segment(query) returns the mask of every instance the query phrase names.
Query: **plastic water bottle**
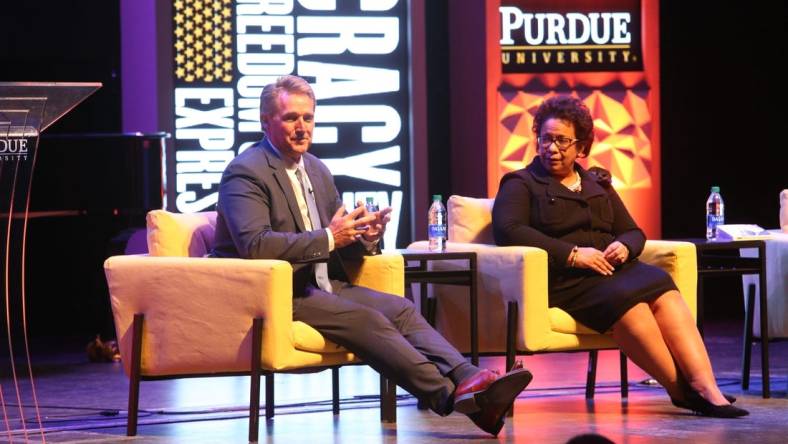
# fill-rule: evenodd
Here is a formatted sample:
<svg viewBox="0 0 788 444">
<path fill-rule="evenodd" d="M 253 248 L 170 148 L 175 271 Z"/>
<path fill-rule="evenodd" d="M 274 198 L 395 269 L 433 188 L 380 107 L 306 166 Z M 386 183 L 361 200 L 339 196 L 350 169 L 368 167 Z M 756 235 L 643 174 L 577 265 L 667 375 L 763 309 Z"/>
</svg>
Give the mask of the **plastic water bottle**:
<svg viewBox="0 0 788 444">
<path fill-rule="evenodd" d="M 371 213 L 379 211 L 379 206 L 374 202 L 374 198 L 372 197 L 366 197 L 366 203 L 365 205 L 368 212 Z"/>
<path fill-rule="evenodd" d="M 711 186 L 711 192 L 706 203 L 706 238 L 709 240 L 716 239 L 717 235 L 717 226 L 725 223 L 724 218 L 724 203 L 720 193 L 720 188 L 717 186 Z"/>
<path fill-rule="evenodd" d="M 428 227 L 429 251 L 446 251 L 447 231 L 446 210 L 443 204 L 441 195 L 432 195 L 433 201 L 428 212 Z"/>
</svg>

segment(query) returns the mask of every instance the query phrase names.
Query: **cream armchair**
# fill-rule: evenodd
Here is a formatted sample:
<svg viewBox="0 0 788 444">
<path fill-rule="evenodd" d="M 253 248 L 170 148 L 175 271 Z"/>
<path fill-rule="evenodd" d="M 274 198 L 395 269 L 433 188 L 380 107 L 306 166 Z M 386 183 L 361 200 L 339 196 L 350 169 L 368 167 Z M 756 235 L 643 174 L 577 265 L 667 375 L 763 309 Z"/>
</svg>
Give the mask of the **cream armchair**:
<svg viewBox="0 0 788 444">
<path fill-rule="evenodd" d="M 448 251 L 473 251 L 477 252 L 480 353 L 507 354 L 507 369 L 512 366 L 516 354 L 586 351 L 590 351 L 586 390 L 586 398 L 593 398 L 596 372 L 597 350 L 618 348 L 609 334 L 600 334 L 579 323 L 563 310 L 548 305 L 547 278 L 548 273 L 547 254 L 544 250 L 531 247 L 499 247 L 494 245 L 491 223 L 492 199 L 477 199 L 454 195 L 448 200 Z M 639 260 L 664 268 L 672 277 L 695 317 L 696 311 L 697 265 L 694 245 L 686 242 L 648 241 Z M 467 298 L 456 297 L 457 288 L 436 286 L 433 294 L 437 298 L 436 327 L 453 344 L 465 352 L 469 349 L 469 334 L 462 323 L 452 320 L 468 318 Z M 622 396 L 627 396 L 626 358 L 621 354 Z M 408 249 L 427 249 L 427 242 L 421 241 L 410 245 Z"/>
<path fill-rule="evenodd" d="M 260 375 L 266 375 L 266 417 L 272 417 L 274 412 L 273 374 L 277 372 L 333 370 L 333 412 L 338 414 L 338 366 L 361 363 L 355 355 L 326 339 L 309 325 L 292 320 L 292 268 L 288 262 L 276 260 L 221 259 L 203 257 L 212 243 L 216 221 L 216 213 L 178 214 L 157 210 L 149 213 L 147 218 L 149 255 L 115 256 L 104 262 L 116 331 L 124 369 L 130 380 L 127 434 L 132 437 L 136 432 L 140 380 L 201 376 L 251 375 L 249 440 L 256 441 L 258 432 Z M 401 296 L 404 292 L 404 265 L 401 255 L 385 254 L 365 258 L 348 270 L 354 283 Z M 381 377 L 381 420 L 395 422 L 395 386 Z"/>
</svg>

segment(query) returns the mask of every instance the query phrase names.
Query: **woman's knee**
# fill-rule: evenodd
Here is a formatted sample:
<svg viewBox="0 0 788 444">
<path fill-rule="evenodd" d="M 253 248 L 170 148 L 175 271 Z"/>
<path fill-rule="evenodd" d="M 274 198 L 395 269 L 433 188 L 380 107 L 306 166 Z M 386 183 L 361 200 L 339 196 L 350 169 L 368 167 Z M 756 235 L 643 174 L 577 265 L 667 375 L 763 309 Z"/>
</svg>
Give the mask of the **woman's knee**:
<svg viewBox="0 0 788 444">
<path fill-rule="evenodd" d="M 683 301 L 683 298 L 678 290 L 669 290 L 658 297 L 655 301 L 661 301 L 676 302 Z"/>
<path fill-rule="evenodd" d="M 671 290 L 664 293 L 652 301 L 649 305 L 652 312 L 656 313 L 667 308 L 671 309 L 684 308 L 688 308 L 686 303 L 678 290 Z"/>
<path fill-rule="evenodd" d="M 646 303 L 641 302 L 635 305 L 625 312 L 613 325 L 612 330 L 614 331 L 630 330 L 644 327 L 650 319 L 654 319 L 651 311 Z"/>
</svg>

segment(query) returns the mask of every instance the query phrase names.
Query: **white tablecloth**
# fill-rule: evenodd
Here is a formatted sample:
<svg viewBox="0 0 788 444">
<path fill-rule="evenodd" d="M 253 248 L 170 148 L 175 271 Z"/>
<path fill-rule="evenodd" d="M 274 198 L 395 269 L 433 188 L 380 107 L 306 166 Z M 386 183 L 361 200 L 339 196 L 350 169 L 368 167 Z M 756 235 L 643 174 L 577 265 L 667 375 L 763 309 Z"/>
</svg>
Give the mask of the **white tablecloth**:
<svg viewBox="0 0 788 444">
<path fill-rule="evenodd" d="M 774 233 L 772 238 L 765 240 L 766 267 L 768 315 L 768 328 L 770 338 L 788 338 L 788 234 L 781 233 L 777 230 L 769 230 Z M 760 338 L 760 321 L 759 304 L 760 292 L 758 275 L 747 275 L 742 277 L 744 293 L 744 302 L 746 307 L 747 288 L 751 284 L 755 284 L 756 290 L 754 316 L 754 335 Z M 759 251 L 754 248 L 744 248 L 740 250 L 741 257 L 757 257 Z"/>
</svg>

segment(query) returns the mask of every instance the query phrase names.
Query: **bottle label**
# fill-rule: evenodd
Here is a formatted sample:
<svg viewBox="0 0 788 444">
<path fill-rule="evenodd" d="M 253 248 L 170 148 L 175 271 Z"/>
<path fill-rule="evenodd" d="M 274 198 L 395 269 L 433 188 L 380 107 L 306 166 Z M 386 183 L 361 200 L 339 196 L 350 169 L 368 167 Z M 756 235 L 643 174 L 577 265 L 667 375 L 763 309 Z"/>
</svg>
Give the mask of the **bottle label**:
<svg viewBox="0 0 788 444">
<path fill-rule="evenodd" d="M 719 225 L 725 224 L 724 223 L 724 216 L 722 215 L 718 215 L 711 214 L 707 215 L 707 227 L 715 228 Z"/>
<path fill-rule="evenodd" d="M 428 238 L 446 238 L 447 234 L 447 227 L 442 224 L 429 224 L 428 227 Z"/>
</svg>

